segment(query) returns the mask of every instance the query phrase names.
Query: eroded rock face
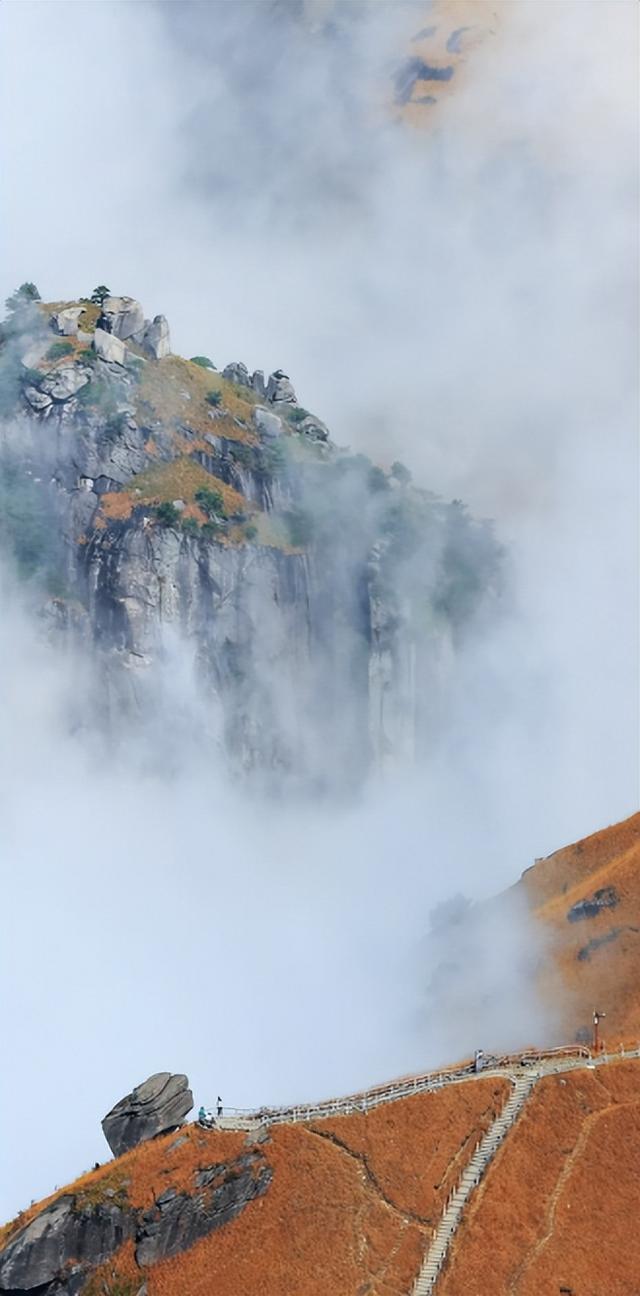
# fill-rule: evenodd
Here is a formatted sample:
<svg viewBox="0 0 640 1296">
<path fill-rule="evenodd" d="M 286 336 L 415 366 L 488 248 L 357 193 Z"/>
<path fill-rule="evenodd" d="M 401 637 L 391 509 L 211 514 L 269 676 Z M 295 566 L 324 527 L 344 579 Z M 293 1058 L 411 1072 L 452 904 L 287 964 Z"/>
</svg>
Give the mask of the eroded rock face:
<svg viewBox="0 0 640 1296">
<path fill-rule="evenodd" d="M 58 1281 L 73 1262 L 89 1267 L 101 1264 L 119 1248 L 135 1232 L 135 1217 L 116 1203 L 101 1203 L 86 1209 L 78 1208 L 75 1197 L 65 1196 L 54 1202 L 14 1236 L 0 1256 L 0 1292 L 28 1292 Z M 51 1290 L 69 1290 L 55 1287 Z"/>
<path fill-rule="evenodd" d="M 55 401 L 63 402 L 76 395 L 78 391 L 90 381 L 90 374 L 78 366 L 70 366 L 60 368 L 45 376 L 40 385 L 40 390 Z"/>
<path fill-rule="evenodd" d="M 142 342 L 143 348 L 155 359 L 161 359 L 170 355 L 170 337 L 168 321 L 164 315 L 157 315 L 152 322 L 146 322 Z"/>
<path fill-rule="evenodd" d="M 113 1153 L 118 1156 L 143 1141 L 175 1128 L 181 1124 L 193 1106 L 193 1097 L 186 1076 L 157 1072 L 118 1102 L 102 1121 L 103 1131 Z"/>
<path fill-rule="evenodd" d="M 124 341 L 139 333 L 141 338 L 145 327 L 144 312 L 141 303 L 129 297 L 110 297 L 105 300 L 102 306 L 102 313 L 98 321 L 98 326 L 105 331 Z"/>
<path fill-rule="evenodd" d="M 276 370 L 270 376 L 268 382 L 266 396 L 267 400 L 273 404 L 297 404 L 297 397 L 293 386 L 288 376 L 281 370 Z"/>
<path fill-rule="evenodd" d="M 67 337 L 72 336 L 76 336 L 78 332 L 78 321 L 84 309 L 83 305 L 75 307 L 68 307 L 58 312 L 54 313 L 50 316 L 50 324 L 54 331 L 59 335 Z"/>
<path fill-rule="evenodd" d="M 124 365 L 126 356 L 126 348 L 123 342 L 115 335 L 98 326 L 94 332 L 93 345 L 97 355 L 102 359 L 109 362 Z"/>
<path fill-rule="evenodd" d="M 267 1191 L 272 1179 L 272 1171 L 258 1152 L 249 1152 L 230 1165 L 218 1165 L 199 1172 L 197 1176 L 200 1190 L 192 1196 L 170 1189 L 158 1198 L 154 1208 L 141 1217 L 135 1258 L 140 1265 L 150 1265 L 190 1248 L 194 1243 L 235 1218 L 249 1202 Z"/>
</svg>

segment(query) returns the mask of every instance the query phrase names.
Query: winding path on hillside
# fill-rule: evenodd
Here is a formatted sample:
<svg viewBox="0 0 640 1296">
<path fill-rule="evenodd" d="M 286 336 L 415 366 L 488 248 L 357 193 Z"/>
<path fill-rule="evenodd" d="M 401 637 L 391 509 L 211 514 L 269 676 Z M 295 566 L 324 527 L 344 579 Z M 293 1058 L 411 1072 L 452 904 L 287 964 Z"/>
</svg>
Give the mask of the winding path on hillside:
<svg viewBox="0 0 640 1296">
<path fill-rule="evenodd" d="M 433 1092 L 447 1086 L 490 1077 L 507 1078 L 513 1087 L 502 1108 L 474 1149 L 446 1203 L 432 1236 L 410 1296 L 433 1296 L 469 1199 L 481 1181 L 496 1152 L 517 1120 L 537 1082 L 545 1076 L 578 1069 L 593 1068 L 624 1058 L 640 1058 L 640 1046 L 613 1054 L 603 1053 L 595 1055 L 583 1045 L 564 1048 L 487 1058 L 479 1069 L 472 1061 L 454 1069 L 430 1072 L 405 1078 L 346 1097 L 292 1107 L 264 1108 L 258 1110 L 226 1109 L 228 1115 L 218 1117 L 215 1123 L 218 1128 L 251 1130 L 279 1123 L 314 1122 L 331 1117 L 371 1111 L 382 1105 L 420 1093 Z"/>
</svg>

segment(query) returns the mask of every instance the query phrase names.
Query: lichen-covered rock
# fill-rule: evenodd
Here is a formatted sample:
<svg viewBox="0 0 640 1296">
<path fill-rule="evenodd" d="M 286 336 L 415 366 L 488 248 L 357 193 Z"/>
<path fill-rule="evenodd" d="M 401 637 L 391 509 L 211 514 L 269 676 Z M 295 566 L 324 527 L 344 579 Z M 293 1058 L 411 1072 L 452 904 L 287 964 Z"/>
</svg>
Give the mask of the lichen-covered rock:
<svg viewBox="0 0 640 1296">
<path fill-rule="evenodd" d="M 313 440 L 324 442 L 328 441 L 329 437 L 329 430 L 325 424 L 315 416 L 309 415 L 297 424 L 297 431 Z"/>
<path fill-rule="evenodd" d="M 167 1073 L 156 1073 L 119 1101 L 102 1121 L 103 1131 L 113 1153 L 117 1156 L 143 1141 L 180 1126 L 193 1106 L 193 1098 L 186 1076 Z"/>
</svg>

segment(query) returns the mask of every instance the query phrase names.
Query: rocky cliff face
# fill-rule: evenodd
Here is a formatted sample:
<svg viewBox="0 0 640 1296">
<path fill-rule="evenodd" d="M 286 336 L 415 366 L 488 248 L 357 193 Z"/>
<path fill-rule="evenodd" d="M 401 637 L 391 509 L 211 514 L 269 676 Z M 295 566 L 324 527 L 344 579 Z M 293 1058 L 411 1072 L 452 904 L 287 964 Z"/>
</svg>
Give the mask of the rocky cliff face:
<svg viewBox="0 0 640 1296">
<path fill-rule="evenodd" d="M 105 712 L 132 715 L 153 704 L 156 682 L 171 643 L 179 636 L 193 660 L 201 713 L 208 734 L 238 769 L 289 777 L 318 786 L 357 782 L 373 764 L 416 753 L 431 737 L 435 699 L 452 685 L 456 644 L 496 592 L 499 554 L 488 529 L 469 518 L 462 506 L 412 488 L 408 471 L 398 463 L 388 472 L 334 445 L 323 422 L 300 407 L 290 378 L 279 369 L 268 379 L 236 362 L 219 374 L 205 356 L 189 362 L 169 354 L 169 330 L 163 316 L 146 322 L 140 305 L 128 298 L 107 298 L 100 307 L 85 303 L 17 303 L 3 327 L 0 370 L 1 440 L 2 539 L 25 572 L 52 594 L 55 623 L 91 648 L 107 682 Z"/>
</svg>

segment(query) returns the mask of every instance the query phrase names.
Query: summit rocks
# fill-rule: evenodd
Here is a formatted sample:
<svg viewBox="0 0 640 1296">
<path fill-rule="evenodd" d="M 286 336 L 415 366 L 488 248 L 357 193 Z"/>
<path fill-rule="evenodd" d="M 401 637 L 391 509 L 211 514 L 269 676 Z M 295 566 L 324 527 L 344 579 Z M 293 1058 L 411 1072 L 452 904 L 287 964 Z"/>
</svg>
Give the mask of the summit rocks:
<svg viewBox="0 0 640 1296">
<path fill-rule="evenodd" d="M 145 1140 L 173 1129 L 181 1124 L 193 1106 L 193 1096 L 186 1076 L 167 1073 L 156 1073 L 119 1101 L 102 1121 L 103 1131 L 113 1153 L 118 1156 Z"/>
</svg>

